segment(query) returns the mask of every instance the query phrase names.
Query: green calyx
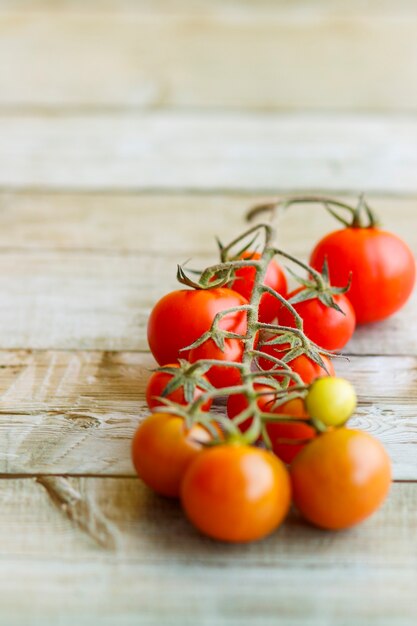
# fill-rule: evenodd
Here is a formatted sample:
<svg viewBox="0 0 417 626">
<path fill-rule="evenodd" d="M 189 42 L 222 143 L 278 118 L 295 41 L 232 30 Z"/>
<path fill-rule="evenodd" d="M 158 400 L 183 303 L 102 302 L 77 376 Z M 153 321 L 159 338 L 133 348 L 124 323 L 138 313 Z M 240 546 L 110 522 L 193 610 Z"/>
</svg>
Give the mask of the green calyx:
<svg viewBox="0 0 417 626">
<path fill-rule="evenodd" d="M 190 365 L 186 360 L 179 359 L 179 367 L 163 366 L 154 371 L 164 372 L 173 376 L 162 392 L 162 400 L 178 389 L 183 388 L 184 397 L 187 403 L 193 402 L 195 394 L 197 388 L 207 391 L 215 389 L 203 375 L 210 367 L 210 365 L 200 364 Z"/>
<path fill-rule="evenodd" d="M 303 288 L 297 292 L 294 296 L 289 299 L 290 305 L 298 304 L 313 299 L 318 299 L 322 304 L 335 310 L 345 315 L 345 314 L 335 300 L 334 296 L 344 294 L 350 289 L 351 281 L 351 275 L 345 287 L 337 287 L 331 286 L 329 275 L 329 270 L 327 258 L 325 258 L 321 273 L 315 270 L 309 269 L 310 275 L 310 279 L 305 279 L 297 275 L 289 267 L 287 270 Z"/>
</svg>

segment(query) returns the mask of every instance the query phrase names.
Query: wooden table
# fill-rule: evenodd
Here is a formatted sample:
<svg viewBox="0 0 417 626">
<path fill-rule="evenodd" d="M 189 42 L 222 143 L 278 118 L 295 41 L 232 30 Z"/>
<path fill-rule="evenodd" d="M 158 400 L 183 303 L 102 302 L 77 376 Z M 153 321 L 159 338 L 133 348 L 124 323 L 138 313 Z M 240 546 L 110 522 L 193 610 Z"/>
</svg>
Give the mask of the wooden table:
<svg viewBox="0 0 417 626">
<path fill-rule="evenodd" d="M 185 520 L 178 505 L 152 495 L 134 475 L 130 459 L 130 440 L 137 425 L 147 413 L 143 390 L 153 362 L 147 350 L 145 330 L 148 311 L 158 297 L 175 286 L 175 265 L 192 256 L 195 266 L 215 260 L 214 234 L 231 237 L 242 229 L 244 209 L 273 193 L 318 190 L 350 197 L 364 189 L 386 225 L 404 237 L 417 253 L 417 14 L 414 2 L 368 2 L 365 14 L 359 3 L 310 0 L 306 2 L 169 0 L 62 2 L 5 0 L 0 3 L 0 436 L 0 558 L 0 623 L 9 626 L 89 625 L 142 626 L 352 626 L 410 626 L 416 624 L 417 544 L 417 304 L 415 296 L 401 313 L 381 324 L 359 330 L 348 347 L 349 360 L 336 367 L 356 385 L 361 402 L 354 423 L 381 438 L 391 453 L 396 481 L 384 509 L 360 527 L 333 535 L 304 525 L 295 515 L 269 539 L 249 546 L 225 546 L 201 537 Z M 312 245 L 333 223 L 319 209 L 301 207 L 289 212 L 280 225 L 280 239 L 290 252 L 306 257 Z"/>
</svg>

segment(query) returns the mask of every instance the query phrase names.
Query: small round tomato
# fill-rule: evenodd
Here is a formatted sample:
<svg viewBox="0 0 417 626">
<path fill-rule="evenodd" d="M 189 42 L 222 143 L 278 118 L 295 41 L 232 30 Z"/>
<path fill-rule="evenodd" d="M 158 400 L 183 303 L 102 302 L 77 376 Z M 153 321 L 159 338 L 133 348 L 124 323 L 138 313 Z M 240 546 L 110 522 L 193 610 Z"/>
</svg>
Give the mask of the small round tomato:
<svg viewBox="0 0 417 626">
<path fill-rule="evenodd" d="M 301 399 L 298 398 L 288 401 L 275 409 L 275 413 L 283 414 L 297 418 L 292 422 L 267 422 L 266 429 L 271 442 L 273 452 L 285 463 L 290 464 L 298 454 L 310 441 L 316 437 L 316 432 L 314 428 L 308 424 L 302 422 L 301 420 L 308 420 L 309 416 Z"/>
<path fill-rule="evenodd" d="M 335 427 L 343 425 L 351 416 L 355 410 L 357 401 L 355 390 L 351 384 L 345 379 L 334 377 L 325 377 L 317 380 L 311 385 L 305 400 L 306 405 L 309 415 L 314 419 L 321 421 L 324 425 Z"/>
<path fill-rule="evenodd" d="M 229 542 L 246 542 L 259 539 L 269 534 L 278 527 L 286 515 L 290 505 L 290 481 L 284 465 L 272 453 L 249 445 L 221 445 L 207 449 L 192 462 L 185 474 L 181 489 L 181 499 L 187 517 L 202 532 L 212 538 Z"/>
<path fill-rule="evenodd" d="M 168 400 L 184 406 L 188 404 L 184 392 L 184 384 L 181 384 L 165 396 L 163 396 L 164 391 L 168 384 L 173 380 L 174 374 L 162 371 L 155 371 L 149 378 L 146 389 L 146 400 L 149 408 L 152 409 L 163 406 L 159 398 L 164 397 Z M 190 379 L 187 383 L 192 385 L 193 392 L 193 396 L 190 401 L 195 400 L 207 391 L 192 382 Z M 179 374 L 181 370 L 179 363 L 168 364 L 167 367 L 177 370 Z M 201 408 L 202 410 L 209 411 L 212 401 L 208 400 Z M 208 379 L 203 375 L 201 375 L 202 380 L 208 382 Z"/>
<path fill-rule="evenodd" d="M 320 366 L 309 357 L 303 354 L 287 363 L 291 370 L 298 374 L 304 383 L 309 384 L 319 377 L 328 376 L 334 376 L 335 372 L 333 364 L 325 355 L 320 355 L 326 367 L 326 370 Z M 276 345 L 262 345 L 259 350 L 276 358 L 282 360 L 289 348 L 278 344 Z M 274 367 L 274 363 L 266 358 L 259 358 L 259 366 L 264 370 L 269 370 Z M 279 380 L 283 378 L 281 374 L 274 377 Z"/>
<path fill-rule="evenodd" d="M 312 523 L 322 528 L 336 530 L 350 527 L 362 521 L 379 508 L 388 493 L 391 481 L 391 467 L 389 458 L 382 444 L 372 436 L 361 431 L 339 428 L 321 435 L 305 447 L 294 460 L 290 469 L 293 491 L 294 503 L 304 517 Z"/>
<path fill-rule="evenodd" d="M 183 418 L 164 413 L 154 413 L 141 423 L 134 436 L 132 444 L 132 458 L 136 471 L 141 479 L 156 492 L 164 496 L 179 497 L 180 486 L 184 473 L 189 464 L 203 450 L 203 445 L 212 439 L 210 433 L 200 425 L 195 425 L 187 431 Z"/>
<path fill-rule="evenodd" d="M 316 430 L 300 420 L 308 420 L 309 416 L 301 399 L 292 399 L 277 406 L 276 398 L 273 388 L 262 384 L 255 384 L 255 390 L 261 394 L 257 400 L 258 407 L 265 413 L 288 415 L 294 417 L 294 422 L 266 422 L 266 430 L 271 442 L 273 452 L 285 463 L 291 463 L 300 450 L 305 446 L 307 442 L 316 436 Z M 227 415 L 232 420 L 249 407 L 245 394 L 234 394 L 229 396 L 227 404 Z M 239 426 L 240 430 L 244 433 L 250 427 L 253 417 L 248 416 Z"/>
<path fill-rule="evenodd" d="M 244 347 L 243 341 L 233 339 L 225 339 L 224 351 L 216 345 L 212 339 L 209 339 L 200 346 L 191 350 L 189 354 L 189 362 L 192 363 L 203 359 L 215 359 L 221 361 L 227 361 L 241 363 Z M 241 383 L 241 376 L 239 368 L 230 366 L 213 365 L 205 374 L 210 383 L 217 388 L 227 387 L 237 385 Z"/>
<path fill-rule="evenodd" d="M 356 324 L 356 319 L 354 309 L 345 294 L 337 294 L 332 296 L 335 303 L 338 305 L 342 312 L 328 306 L 315 297 L 292 305 L 303 320 L 303 329 L 308 338 L 322 348 L 330 351 L 342 349 L 348 342 L 351 338 L 354 332 Z M 294 316 L 283 304 L 278 313 L 279 324 L 283 326 L 296 327 Z M 287 296 L 289 300 L 304 290 L 304 286 L 292 292 Z"/>
<path fill-rule="evenodd" d="M 192 290 L 177 290 L 166 295 L 157 302 L 151 312 L 148 323 L 148 340 L 151 351 L 159 365 L 175 362 L 179 358 L 187 359 L 188 351 L 180 351 L 185 347 L 190 345 L 210 329 L 215 315 L 222 311 L 247 304 L 247 300 L 238 293 L 227 288 L 216 288 L 212 289 Z M 247 313 L 238 311 L 224 316 L 219 325 L 221 329 L 245 335 L 247 324 Z"/>
<path fill-rule="evenodd" d="M 239 293 L 250 302 L 256 275 L 256 270 L 252 267 L 244 267 L 235 271 L 235 279 L 231 286 L 231 288 Z M 269 262 L 264 281 L 265 285 L 270 287 L 280 294 L 285 297 L 287 293 L 287 280 L 283 269 L 274 259 Z M 279 305 L 278 300 L 270 294 L 266 293 L 262 296 L 259 308 L 259 320 L 266 323 L 270 323 L 275 319 Z M 243 260 L 257 260 L 261 258 L 261 254 L 256 252 L 246 251 L 239 258 Z"/>
<path fill-rule="evenodd" d="M 377 321 L 388 317 L 400 309 L 410 297 L 415 281 L 415 260 L 411 251 L 404 241 L 392 233 L 384 231 L 374 226 L 365 228 L 361 227 L 347 227 L 328 234 L 316 246 L 312 253 L 310 261 L 312 267 L 321 271 L 324 261 L 328 260 L 330 281 L 333 286 L 345 287 L 351 275 L 352 279 L 350 288 L 346 295 L 354 308 L 358 324 Z"/>
</svg>

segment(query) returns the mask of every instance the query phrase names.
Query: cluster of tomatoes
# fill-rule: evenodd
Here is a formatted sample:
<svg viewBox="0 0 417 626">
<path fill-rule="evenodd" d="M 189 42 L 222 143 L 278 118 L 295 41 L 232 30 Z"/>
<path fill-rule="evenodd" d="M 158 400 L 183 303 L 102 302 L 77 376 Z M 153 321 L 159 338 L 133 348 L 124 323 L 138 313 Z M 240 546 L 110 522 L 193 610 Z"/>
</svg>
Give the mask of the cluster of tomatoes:
<svg viewBox="0 0 417 626">
<path fill-rule="evenodd" d="M 356 394 L 348 381 L 336 377 L 331 358 L 333 351 L 340 351 L 353 335 L 356 325 L 386 318 L 404 305 L 412 290 L 415 278 L 415 260 L 403 240 L 377 227 L 372 218 L 368 225 L 359 225 L 356 213 L 355 222 L 324 237 L 314 249 L 308 266 L 269 246 L 261 252 L 245 249 L 229 259 L 222 246 L 222 263 L 214 268 L 208 281 L 166 294 L 153 308 L 147 325 L 150 350 L 161 367 L 149 377 L 146 395 L 151 412 L 135 433 L 132 449 L 134 466 L 144 482 L 161 495 L 180 498 L 187 517 L 200 531 L 215 539 L 237 542 L 251 541 L 266 536 L 279 526 L 288 512 L 291 502 L 309 522 L 326 529 L 342 529 L 362 521 L 378 508 L 389 491 L 391 476 L 390 461 L 382 445 L 367 433 L 345 427 L 356 406 Z M 308 271 L 298 288 L 289 292 L 286 276 L 274 253 L 290 259 Z M 226 414 L 222 413 L 221 397 L 227 399 Z"/>
</svg>

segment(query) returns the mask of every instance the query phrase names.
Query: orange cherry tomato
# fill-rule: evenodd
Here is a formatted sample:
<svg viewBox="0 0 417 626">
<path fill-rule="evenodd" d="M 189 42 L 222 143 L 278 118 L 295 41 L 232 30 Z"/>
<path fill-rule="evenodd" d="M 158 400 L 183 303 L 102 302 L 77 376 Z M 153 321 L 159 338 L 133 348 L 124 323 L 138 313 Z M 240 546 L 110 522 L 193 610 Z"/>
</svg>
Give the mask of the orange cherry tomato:
<svg viewBox="0 0 417 626">
<path fill-rule="evenodd" d="M 157 302 L 151 312 L 148 322 L 148 342 L 152 353 L 159 365 L 175 362 L 178 358 L 188 359 L 188 351 L 180 351 L 185 347 L 190 345 L 210 329 L 215 315 L 222 311 L 247 304 L 247 300 L 238 293 L 227 288 L 212 288 L 214 289 L 188 290 L 178 290 L 167 294 Z M 219 325 L 221 329 L 245 335 L 247 324 L 247 313 L 238 311 L 224 316 Z"/>
<path fill-rule="evenodd" d="M 132 460 L 139 477 L 150 487 L 159 494 L 171 497 L 178 497 L 183 476 L 189 464 L 203 450 L 203 445 L 212 439 L 210 433 L 200 425 L 194 425 L 190 430 L 186 429 L 183 418 L 164 413 L 153 413 L 141 423 L 134 436 L 132 444 Z"/>
<path fill-rule="evenodd" d="M 191 364 L 202 359 L 215 359 L 221 361 L 241 362 L 244 348 L 243 342 L 236 339 L 225 339 L 224 351 L 216 345 L 212 339 L 209 339 L 200 346 L 190 351 L 188 359 Z M 213 365 L 205 374 L 210 383 L 217 388 L 239 385 L 241 381 L 241 377 L 240 370 L 236 367 L 231 366 Z"/>
<path fill-rule="evenodd" d="M 310 265 L 321 272 L 323 263 L 327 258 L 331 284 L 339 288 L 346 285 L 351 274 L 352 280 L 350 288 L 346 295 L 355 310 L 358 325 L 384 319 L 396 312 L 405 304 L 412 292 L 416 274 L 415 259 L 407 244 L 394 234 L 375 227 L 347 227 L 330 233 L 317 244 L 311 255 Z"/>
<path fill-rule="evenodd" d="M 377 510 L 387 495 L 391 481 L 391 466 L 389 458 L 382 444 L 372 436 L 362 431 L 339 428 L 319 436 L 302 450 L 293 461 L 290 469 L 293 491 L 294 503 L 305 518 L 312 523 L 322 528 L 335 530 L 347 528 L 360 522 Z"/>
<path fill-rule="evenodd" d="M 156 371 L 149 378 L 146 389 L 146 400 L 149 408 L 152 409 L 164 406 L 158 398 L 163 397 L 163 393 L 168 384 L 170 383 L 173 377 L 172 373 L 160 371 Z M 184 406 L 188 404 L 185 398 L 184 391 L 184 387 L 181 386 L 170 393 L 166 395 L 166 399 L 177 403 Z M 206 392 L 202 387 L 195 386 L 193 400 L 195 400 Z M 209 400 L 200 408 L 208 412 L 213 401 Z M 174 368 L 179 370 L 181 366 L 177 363 L 173 364 L 168 364 L 167 367 Z M 207 379 L 203 374 L 202 378 L 207 381 Z"/>
<path fill-rule="evenodd" d="M 303 423 L 299 420 L 308 420 L 309 416 L 301 399 L 294 399 L 277 406 L 275 396 L 272 388 L 266 385 L 255 384 L 256 391 L 265 394 L 260 396 L 257 401 L 258 406 L 263 412 L 289 415 L 295 417 L 294 422 L 270 422 L 266 424 L 267 433 L 271 441 L 273 452 L 284 462 L 288 464 L 292 462 L 296 455 L 303 449 L 307 442 L 316 437 L 316 430 L 309 425 Z M 246 396 L 242 394 L 229 395 L 227 406 L 228 418 L 233 419 L 247 408 L 248 404 Z M 249 427 L 253 418 L 248 417 L 239 427 L 244 433 Z"/>
<path fill-rule="evenodd" d="M 231 288 L 239 293 L 249 301 L 251 297 L 255 280 L 256 272 L 255 268 L 251 267 L 244 267 L 235 271 L 235 279 L 231 286 Z M 264 284 L 272 288 L 285 297 L 287 293 L 287 280 L 283 269 L 274 259 L 269 262 L 264 281 Z M 262 296 L 259 308 L 259 320 L 266 323 L 272 322 L 276 316 L 279 305 L 278 300 L 270 294 L 266 293 Z M 261 254 L 256 252 L 246 251 L 239 258 L 243 260 L 257 260 L 261 258 Z"/>
<path fill-rule="evenodd" d="M 246 542 L 259 539 L 269 534 L 279 526 L 288 512 L 291 492 L 288 473 L 284 465 L 270 452 L 251 446 L 232 444 L 216 446 L 205 450 L 190 464 L 185 474 L 181 489 L 181 499 L 187 517 L 202 532 L 212 538 L 229 542 Z"/>
</svg>

